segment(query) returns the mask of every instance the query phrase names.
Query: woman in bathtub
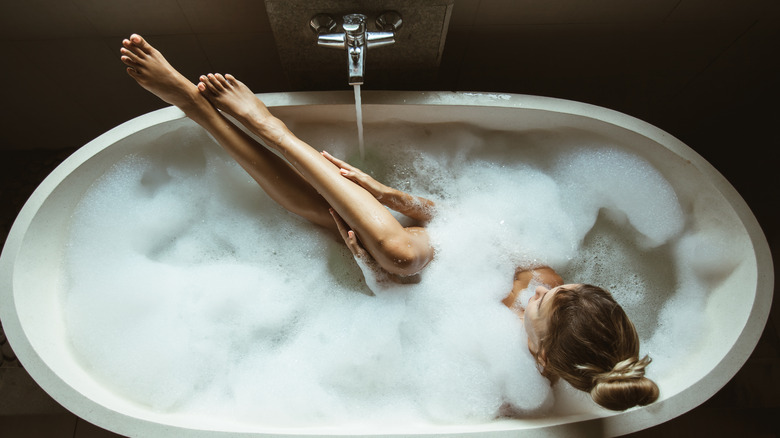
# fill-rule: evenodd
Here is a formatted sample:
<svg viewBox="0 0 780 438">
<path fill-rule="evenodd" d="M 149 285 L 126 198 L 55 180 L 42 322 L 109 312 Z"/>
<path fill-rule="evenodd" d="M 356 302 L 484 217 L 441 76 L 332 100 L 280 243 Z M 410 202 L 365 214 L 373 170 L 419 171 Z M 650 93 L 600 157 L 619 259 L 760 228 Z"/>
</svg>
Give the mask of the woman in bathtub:
<svg viewBox="0 0 780 438">
<path fill-rule="evenodd" d="M 357 260 L 388 280 L 403 281 L 420 272 L 435 256 L 426 231 L 422 226 L 404 227 L 391 215 L 386 206 L 424 224 L 434 216 L 434 202 L 386 187 L 358 169 L 324 152 L 320 153 L 299 139 L 242 83 L 230 75 L 210 74 L 201 77 L 197 86 L 188 81 L 166 61 L 162 54 L 136 34 L 122 41 L 121 59 L 127 66 L 127 71 L 140 85 L 166 102 L 176 106 L 211 134 L 277 203 L 314 223 L 338 232 Z M 596 403 L 610 409 L 621 410 L 653 402 L 658 396 L 658 387 L 643 374 L 650 361 L 649 357 L 639 358 L 639 341 L 633 324 L 608 292 L 598 287 L 582 284 L 567 284 L 549 267 L 516 270 L 512 291 L 502 302 L 518 313 L 528 334 L 528 347 L 542 369 L 542 374 L 553 382 L 562 377 L 576 388 L 590 393 Z M 524 309 L 514 305 L 521 291 L 533 282 L 540 285 Z M 258 143 L 223 116 L 220 111 L 229 114 L 262 139 L 266 146 Z M 270 148 L 281 154 L 281 159 Z"/>
</svg>

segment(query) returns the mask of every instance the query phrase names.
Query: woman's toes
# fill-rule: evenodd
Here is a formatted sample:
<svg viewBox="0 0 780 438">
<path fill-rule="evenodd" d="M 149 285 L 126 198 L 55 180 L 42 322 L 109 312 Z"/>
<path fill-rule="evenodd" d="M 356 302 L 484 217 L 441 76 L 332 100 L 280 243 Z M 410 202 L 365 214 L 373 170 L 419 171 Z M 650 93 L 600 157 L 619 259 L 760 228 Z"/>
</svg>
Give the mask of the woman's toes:
<svg viewBox="0 0 780 438">
<path fill-rule="evenodd" d="M 140 80 L 140 75 L 137 70 L 132 67 L 127 67 L 126 72 L 132 77 L 138 80 Z"/>
<path fill-rule="evenodd" d="M 214 75 L 222 87 L 223 87 L 227 88 L 229 85 L 227 81 L 223 75 L 218 73 Z"/>
<path fill-rule="evenodd" d="M 216 75 L 210 73 L 208 76 L 209 82 L 217 92 L 220 92 L 224 90 L 224 88 L 222 84 Z"/>
<path fill-rule="evenodd" d="M 214 94 L 218 92 L 214 85 L 208 76 L 201 76 L 201 81 L 200 83 L 204 85 L 205 89 Z"/>
<path fill-rule="evenodd" d="M 143 59 L 147 57 L 147 54 L 137 46 L 131 43 L 126 45 L 123 41 L 124 49 L 126 50 L 136 57 L 136 59 Z M 124 40 L 127 41 L 129 40 Z"/>
<path fill-rule="evenodd" d="M 145 53 L 150 54 L 153 48 L 150 44 L 143 39 L 144 38 L 137 34 L 131 34 L 130 40 L 133 44 Z"/>
<path fill-rule="evenodd" d="M 128 66 L 129 67 L 135 68 L 138 66 L 137 65 L 130 57 L 126 56 L 121 56 L 120 58 L 122 62 Z"/>
<path fill-rule="evenodd" d="M 123 62 L 125 57 L 126 58 L 130 60 L 130 61 L 134 63 L 138 63 L 139 61 L 138 57 L 132 52 L 131 51 L 121 47 L 120 52 L 123 56 L 122 55 Z"/>
</svg>

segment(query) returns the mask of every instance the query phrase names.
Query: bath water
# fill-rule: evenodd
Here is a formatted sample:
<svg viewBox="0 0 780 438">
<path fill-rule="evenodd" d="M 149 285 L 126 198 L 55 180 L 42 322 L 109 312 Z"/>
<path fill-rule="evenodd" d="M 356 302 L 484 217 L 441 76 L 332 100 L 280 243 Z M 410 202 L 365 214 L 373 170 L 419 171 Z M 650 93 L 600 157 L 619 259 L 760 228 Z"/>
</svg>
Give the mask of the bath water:
<svg viewBox="0 0 780 438">
<path fill-rule="evenodd" d="M 354 85 L 355 101 L 358 135 L 359 147 L 359 151 L 361 160 L 365 159 L 365 148 L 364 143 L 363 124 L 362 109 L 361 90 L 361 86 L 358 84 Z"/>
<path fill-rule="evenodd" d="M 566 280 L 603 285 L 611 290 L 640 330 L 643 352 L 653 356 L 649 377 L 673 367 L 690 346 L 680 333 L 696 333 L 701 323 L 700 304 L 712 271 L 698 261 L 704 253 L 720 273 L 737 266 L 733 249 L 707 239 L 707 230 L 689 228 L 682 213 L 697 208 L 694 199 L 679 198 L 660 173 L 643 159 L 621 147 L 559 132 L 500 133 L 460 124 L 417 126 L 390 123 L 371 127 L 373 146 L 363 168 L 391 186 L 435 200 L 438 216 L 427 226 L 437 253 L 418 284 L 370 288 L 344 244 L 278 206 L 200 128 L 182 127 L 122 160 L 86 192 L 73 216 L 67 252 L 69 286 L 62 306 L 73 349 L 90 373 L 121 396 L 159 411 L 248 424 L 283 426 L 486 422 L 501 412 L 524 416 L 543 415 L 551 410 L 567 413 L 590 410 L 586 396 L 559 382 L 554 393 L 538 372 L 527 349 L 522 323 L 500 302 L 510 290 L 516 266 L 553 265 Z M 315 146 L 351 161 L 357 159 L 346 125 L 289 123 L 290 128 Z M 520 298 L 527 301 L 532 286 Z"/>
</svg>

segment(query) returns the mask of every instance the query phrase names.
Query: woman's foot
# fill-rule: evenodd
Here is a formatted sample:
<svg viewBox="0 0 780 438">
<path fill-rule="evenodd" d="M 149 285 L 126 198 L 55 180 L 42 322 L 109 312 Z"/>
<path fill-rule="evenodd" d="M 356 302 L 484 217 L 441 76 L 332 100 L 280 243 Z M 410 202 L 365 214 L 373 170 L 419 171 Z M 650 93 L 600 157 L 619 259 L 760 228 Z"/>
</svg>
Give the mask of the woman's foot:
<svg viewBox="0 0 780 438">
<path fill-rule="evenodd" d="M 268 122 L 273 117 L 261 100 L 259 100 L 249 88 L 230 74 L 223 75 L 210 73 L 200 77 L 200 82 L 197 86 L 198 90 L 217 108 L 229 114 L 234 117 L 246 126 L 258 124 L 262 125 Z"/>
<path fill-rule="evenodd" d="M 186 79 L 176 70 L 172 67 L 159 51 L 154 48 L 139 35 L 134 34 L 121 42 L 123 46 L 120 50 L 122 62 L 128 66 L 127 71 L 142 87 L 166 102 L 182 109 L 194 104 L 199 97 L 197 87 Z"/>
</svg>

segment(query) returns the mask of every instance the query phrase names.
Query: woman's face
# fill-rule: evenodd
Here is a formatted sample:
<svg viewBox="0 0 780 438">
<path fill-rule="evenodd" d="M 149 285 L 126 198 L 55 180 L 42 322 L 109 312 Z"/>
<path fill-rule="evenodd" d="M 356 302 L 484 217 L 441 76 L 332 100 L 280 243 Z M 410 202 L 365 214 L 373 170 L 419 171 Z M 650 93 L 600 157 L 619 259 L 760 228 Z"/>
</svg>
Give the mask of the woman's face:
<svg viewBox="0 0 780 438">
<path fill-rule="evenodd" d="M 528 338 L 528 343 L 529 349 L 535 356 L 538 351 L 539 340 L 543 335 L 547 328 L 547 322 L 552 312 L 552 304 L 554 295 L 563 289 L 575 289 L 580 284 L 565 284 L 551 289 L 541 286 L 537 286 L 534 296 L 531 297 L 525 309 L 523 321 Z"/>
</svg>

